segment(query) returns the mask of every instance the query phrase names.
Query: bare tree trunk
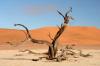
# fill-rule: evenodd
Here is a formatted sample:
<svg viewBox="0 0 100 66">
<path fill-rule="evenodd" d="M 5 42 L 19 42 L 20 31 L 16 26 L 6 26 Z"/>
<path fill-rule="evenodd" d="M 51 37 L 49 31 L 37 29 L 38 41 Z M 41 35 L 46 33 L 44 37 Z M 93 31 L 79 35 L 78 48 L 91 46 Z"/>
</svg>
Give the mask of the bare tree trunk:
<svg viewBox="0 0 100 66">
<path fill-rule="evenodd" d="M 61 29 L 60 27 L 54 38 L 50 46 L 49 47 L 48 52 L 49 56 L 49 60 L 50 58 L 51 60 L 55 58 L 57 51 L 57 44 L 58 46 L 57 41 L 58 39 L 64 31 L 66 26 L 66 24 L 62 24 L 64 25 L 61 25 Z"/>
</svg>

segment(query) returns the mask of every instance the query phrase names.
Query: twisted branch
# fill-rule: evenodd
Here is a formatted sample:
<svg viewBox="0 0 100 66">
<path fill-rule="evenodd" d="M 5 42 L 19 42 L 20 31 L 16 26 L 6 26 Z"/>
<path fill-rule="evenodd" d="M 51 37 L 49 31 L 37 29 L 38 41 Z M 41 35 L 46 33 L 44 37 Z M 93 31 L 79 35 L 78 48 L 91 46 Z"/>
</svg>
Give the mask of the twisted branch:
<svg viewBox="0 0 100 66">
<path fill-rule="evenodd" d="M 16 24 L 13 26 L 20 26 L 24 27 L 27 33 L 26 37 L 27 35 L 29 40 L 30 39 L 31 42 L 41 44 L 45 44 L 50 45 L 50 42 L 45 40 L 39 40 L 32 38 L 32 37 L 27 27 L 21 24 Z"/>
</svg>

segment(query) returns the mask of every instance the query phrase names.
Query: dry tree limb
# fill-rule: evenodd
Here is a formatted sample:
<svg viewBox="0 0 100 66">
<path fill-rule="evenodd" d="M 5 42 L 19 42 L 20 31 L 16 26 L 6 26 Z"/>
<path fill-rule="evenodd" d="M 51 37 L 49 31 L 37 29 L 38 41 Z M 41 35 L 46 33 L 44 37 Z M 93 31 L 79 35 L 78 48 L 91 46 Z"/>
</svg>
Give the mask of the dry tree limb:
<svg viewBox="0 0 100 66">
<path fill-rule="evenodd" d="M 45 44 L 50 45 L 50 42 L 45 40 L 39 40 L 32 38 L 32 37 L 27 27 L 21 24 L 15 24 L 15 26 L 20 26 L 24 27 L 27 33 L 28 39 L 30 39 L 31 42 L 39 44 Z"/>
<path fill-rule="evenodd" d="M 36 53 L 30 50 L 26 49 L 24 50 L 20 50 L 20 52 L 28 52 L 30 54 L 39 54 L 37 53 Z"/>
<path fill-rule="evenodd" d="M 79 55 L 83 57 L 87 57 L 92 56 L 88 53 L 89 54 L 83 54 L 81 49 L 80 51 L 79 49 Z"/>
<path fill-rule="evenodd" d="M 43 55 L 47 55 L 48 53 L 47 52 L 43 53 L 39 53 L 32 51 L 28 49 L 24 49 L 26 50 L 21 50 L 18 52 L 28 52 L 30 54 L 38 54 L 41 55 L 39 54 Z"/>
</svg>

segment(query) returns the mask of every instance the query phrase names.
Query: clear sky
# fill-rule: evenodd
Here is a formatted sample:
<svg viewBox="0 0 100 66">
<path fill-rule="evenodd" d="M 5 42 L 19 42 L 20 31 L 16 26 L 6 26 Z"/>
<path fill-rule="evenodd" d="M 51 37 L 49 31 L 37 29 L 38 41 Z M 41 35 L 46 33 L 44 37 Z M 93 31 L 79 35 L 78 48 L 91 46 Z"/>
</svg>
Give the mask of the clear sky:
<svg viewBox="0 0 100 66">
<path fill-rule="evenodd" d="M 13 28 L 11 29 L 16 28 L 12 25 L 18 23 L 26 25 L 27 27 L 31 29 L 38 28 L 45 26 L 54 26 L 59 25 L 63 22 L 63 18 L 55 11 L 58 10 L 64 14 L 66 13 L 68 7 L 72 6 L 73 10 L 72 14 L 70 15 L 73 16 L 75 20 L 72 21 L 71 20 L 69 25 L 74 26 L 95 26 L 99 28 L 100 28 L 100 0 L 0 0 L 0 28 Z"/>
</svg>

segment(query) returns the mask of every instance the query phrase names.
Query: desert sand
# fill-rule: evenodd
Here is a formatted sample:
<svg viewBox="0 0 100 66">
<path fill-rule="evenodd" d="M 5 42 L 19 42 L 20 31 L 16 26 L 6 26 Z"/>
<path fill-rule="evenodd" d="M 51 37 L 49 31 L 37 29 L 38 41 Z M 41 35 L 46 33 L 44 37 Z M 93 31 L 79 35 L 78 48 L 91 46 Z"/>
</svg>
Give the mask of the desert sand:
<svg viewBox="0 0 100 66">
<path fill-rule="evenodd" d="M 70 58 L 66 61 L 58 62 L 48 61 L 44 59 L 43 59 L 39 61 L 32 61 L 33 58 L 37 58 L 42 55 L 27 54 L 29 53 L 25 52 L 19 52 L 19 50 L 0 50 L 0 66 L 100 66 L 100 50 L 83 50 L 84 52 L 88 52 L 93 55 L 91 57 L 83 58 L 85 57 L 74 58 Z M 41 52 L 39 51 L 43 52 L 47 50 L 43 50 L 37 49 L 39 50 L 34 50 L 32 51 Z"/>
<path fill-rule="evenodd" d="M 66 29 L 62 35 L 59 40 L 59 48 L 68 44 L 73 44 L 77 45 L 75 47 L 76 49 L 80 49 L 84 52 L 82 53 L 90 53 L 91 55 L 90 57 L 84 58 L 86 57 L 73 58 L 69 58 L 68 60 L 60 62 L 46 61 L 48 60 L 44 59 L 37 61 L 32 61 L 33 58 L 37 58 L 45 55 L 41 55 L 31 54 L 27 52 L 20 52 L 20 50 L 28 49 L 34 51 L 38 53 L 42 53 L 47 52 L 48 48 L 48 46 L 44 44 L 43 45 L 35 44 L 29 41 L 26 41 L 22 43 L 23 42 L 19 42 L 25 39 L 25 35 L 22 31 L 14 29 L 0 29 L 0 66 L 57 66 L 55 65 L 62 66 L 100 66 L 100 29 L 99 29 L 95 27 L 88 27 L 72 26 L 74 27 L 70 26 L 67 28 Z M 33 38 L 42 40 L 46 40 L 51 42 L 50 38 L 48 37 L 49 31 L 51 35 L 53 38 L 56 33 L 58 29 L 57 27 L 43 27 L 45 28 L 40 28 L 32 30 L 30 30 L 30 32 Z M 14 45 L 10 45 L 9 43 L 10 42 Z"/>
<path fill-rule="evenodd" d="M 95 27 L 84 27 L 80 26 L 82 27 L 78 26 L 68 26 L 64 32 L 61 36 L 59 40 L 59 44 L 61 45 L 72 44 L 76 44 L 78 46 L 85 48 L 99 49 L 100 47 L 100 29 L 99 29 Z M 0 29 L 0 49 L 11 49 L 26 48 L 34 48 L 34 44 L 29 41 L 27 41 L 24 43 L 20 43 L 21 40 L 22 42 L 25 38 L 26 37 L 24 32 L 19 30 L 13 29 Z M 30 32 L 33 38 L 42 40 L 46 40 L 51 42 L 51 40 L 48 35 L 50 32 L 51 36 L 51 37 L 55 37 L 54 36 L 56 33 L 58 29 L 57 27 L 45 27 L 41 28 L 30 30 Z M 21 46 L 13 47 L 8 44 L 8 42 L 13 42 L 11 43 L 19 45 Z"/>
</svg>

